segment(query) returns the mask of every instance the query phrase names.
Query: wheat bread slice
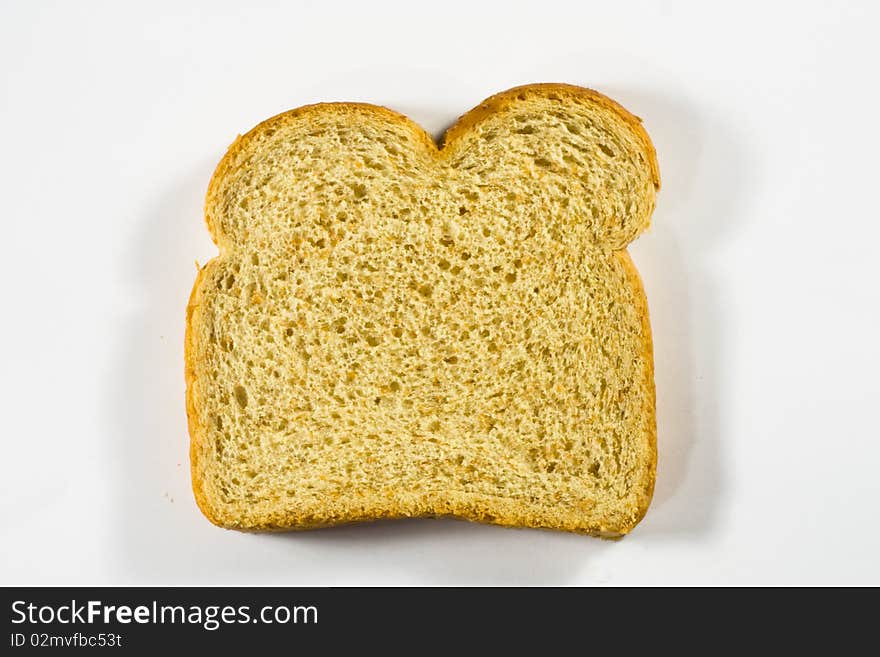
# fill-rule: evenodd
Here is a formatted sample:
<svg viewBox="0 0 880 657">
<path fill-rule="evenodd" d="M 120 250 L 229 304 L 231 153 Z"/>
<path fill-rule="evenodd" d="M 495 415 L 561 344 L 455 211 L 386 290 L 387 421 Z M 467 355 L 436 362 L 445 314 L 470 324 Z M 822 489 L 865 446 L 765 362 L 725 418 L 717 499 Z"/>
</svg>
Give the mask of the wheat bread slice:
<svg viewBox="0 0 880 657">
<path fill-rule="evenodd" d="M 643 287 L 624 247 L 648 226 L 660 180 L 653 146 L 637 118 L 598 92 L 566 85 L 523 86 L 494 96 L 464 116 L 446 134 L 442 148 L 408 118 L 379 106 L 320 103 L 270 118 L 233 143 L 211 180 L 206 203 L 206 222 L 220 253 L 199 272 L 187 310 L 186 374 L 193 488 L 199 507 L 211 521 L 223 527 L 256 530 L 300 529 L 392 517 L 450 516 L 505 525 L 552 528 L 608 536 L 627 534 L 644 516 L 652 495 L 656 468 L 655 411 L 651 334 Z"/>
</svg>

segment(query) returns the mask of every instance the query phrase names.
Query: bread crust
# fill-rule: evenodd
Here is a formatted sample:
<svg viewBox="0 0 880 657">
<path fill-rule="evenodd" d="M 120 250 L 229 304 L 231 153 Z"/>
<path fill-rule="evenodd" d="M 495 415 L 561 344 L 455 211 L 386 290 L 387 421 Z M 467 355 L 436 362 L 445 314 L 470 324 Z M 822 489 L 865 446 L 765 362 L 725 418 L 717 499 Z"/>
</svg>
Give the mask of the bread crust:
<svg viewBox="0 0 880 657">
<path fill-rule="evenodd" d="M 650 457 L 645 479 L 641 484 L 636 511 L 627 521 L 614 527 L 598 524 L 586 525 L 564 514 L 553 517 L 544 510 L 539 514 L 517 500 L 451 491 L 435 497 L 406 500 L 391 498 L 384 500 L 370 499 L 371 506 L 362 512 L 330 516 L 325 509 L 302 513 L 281 512 L 268 515 L 258 522 L 242 526 L 236 518 L 227 518 L 211 506 L 200 475 L 200 454 L 207 436 L 207 428 L 200 423 L 196 410 L 201 399 L 196 373 L 196 320 L 201 310 L 202 283 L 209 271 L 228 250 L 217 224 L 215 213 L 221 183 L 236 167 L 236 160 L 252 139 L 286 122 L 298 120 L 311 113 L 345 114 L 354 112 L 371 114 L 405 128 L 435 157 L 444 157 L 452 144 L 466 135 L 483 119 L 529 95 L 578 99 L 598 104 L 620 116 L 644 145 L 655 189 L 660 190 L 660 175 L 655 149 L 639 118 L 611 99 L 594 90 L 562 83 L 538 83 L 513 88 L 493 95 L 462 116 L 446 132 L 439 146 L 423 128 L 404 115 L 382 106 L 363 103 L 321 103 L 303 106 L 277 115 L 262 122 L 233 142 L 213 173 L 206 195 L 205 220 L 212 239 L 218 247 L 219 255 L 200 268 L 191 292 L 186 310 L 185 353 L 186 407 L 190 445 L 192 488 L 197 505 L 208 520 L 221 527 L 250 531 L 279 531 L 302 530 L 373 520 L 413 517 L 451 517 L 503 526 L 554 529 L 613 539 L 627 534 L 645 515 L 652 499 L 657 466 L 655 390 L 652 337 L 647 303 L 640 276 L 626 249 L 612 252 L 624 267 L 643 324 L 645 371 L 644 388 L 649 391 L 646 418 Z"/>
<path fill-rule="evenodd" d="M 190 468 L 194 497 L 200 510 L 213 524 L 222 525 L 220 518 L 215 515 L 204 492 L 202 477 L 198 474 L 199 456 L 198 451 L 205 441 L 206 428 L 199 423 L 196 408 L 197 396 L 195 366 L 195 343 L 196 333 L 193 328 L 195 324 L 193 317 L 200 309 L 200 299 L 202 283 L 210 268 L 219 258 L 214 258 L 205 265 L 200 267 L 190 295 L 186 310 L 185 351 L 186 408 L 190 443 Z"/>
<path fill-rule="evenodd" d="M 645 337 L 642 355 L 646 364 L 646 375 L 643 383 L 649 392 L 645 397 L 649 407 L 646 414 L 650 459 L 645 481 L 643 481 L 638 500 L 637 515 L 630 529 L 640 522 L 647 512 L 652 499 L 655 485 L 658 455 L 657 448 L 656 401 L 653 352 L 653 339 L 648 305 L 640 275 L 628 251 L 624 249 L 614 253 L 626 270 L 642 322 L 642 330 Z"/>
</svg>

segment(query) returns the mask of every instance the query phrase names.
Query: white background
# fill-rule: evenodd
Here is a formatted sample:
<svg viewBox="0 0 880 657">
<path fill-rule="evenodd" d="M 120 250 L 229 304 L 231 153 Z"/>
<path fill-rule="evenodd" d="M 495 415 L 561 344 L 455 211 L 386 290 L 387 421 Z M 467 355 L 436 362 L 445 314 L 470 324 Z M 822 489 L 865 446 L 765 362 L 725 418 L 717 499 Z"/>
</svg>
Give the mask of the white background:
<svg viewBox="0 0 880 657">
<path fill-rule="evenodd" d="M 94 3 L 3 2 L 0 6 L 0 218 L 2 253 L 0 481 L 0 584 L 82 583 L 427 584 L 880 584 L 880 473 L 878 295 L 878 83 L 878 3 L 555 3 L 406 2 L 394 7 L 366 1 L 345 7 L 329 1 L 307 3 Z M 252 535 L 216 529 L 199 514 L 190 492 L 182 356 L 185 306 L 199 262 L 216 253 L 202 222 L 202 200 L 212 169 L 236 134 L 285 109 L 320 100 L 367 100 L 405 112 L 438 136 L 457 116 L 497 90 L 532 81 L 563 81 L 596 87 L 643 117 L 658 150 L 664 184 L 652 227 L 631 249 L 647 288 L 655 336 L 660 460 L 655 500 L 643 524 L 617 544 L 565 533 L 502 529 L 449 520 L 389 522 L 286 535 Z"/>
</svg>

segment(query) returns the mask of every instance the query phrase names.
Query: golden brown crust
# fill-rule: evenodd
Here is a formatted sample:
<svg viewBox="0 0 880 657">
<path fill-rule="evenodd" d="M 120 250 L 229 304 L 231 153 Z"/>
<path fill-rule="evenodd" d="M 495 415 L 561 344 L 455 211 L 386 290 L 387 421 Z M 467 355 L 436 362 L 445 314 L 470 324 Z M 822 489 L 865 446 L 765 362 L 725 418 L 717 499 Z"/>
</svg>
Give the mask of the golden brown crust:
<svg viewBox="0 0 880 657">
<path fill-rule="evenodd" d="M 207 434 L 196 413 L 198 393 L 195 366 L 196 353 L 194 319 L 201 307 L 201 283 L 218 258 L 212 260 L 199 270 L 187 308 L 185 349 L 186 406 L 191 443 L 190 448 L 192 484 L 195 498 L 200 509 L 211 522 L 221 527 L 260 531 L 302 530 L 363 521 L 410 517 L 451 517 L 506 526 L 556 529 L 615 539 L 629 532 L 644 516 L 652 498 L 656 468 L 656 427 L 652 345 L 647 303 L 639 275 L 626 250 L 614 252 L 626 269 L 643 322 L 647 371 L 646 387 L 650 390 L 649 439 L 652 456 L 635 514 L 630 521 L 619 526 L 586 525 L 563 515 L 549 521 L 546 511 L 530 511 L 528 505 L 515 500 L 450 492 L 434 499 L 423 499 L 416 503 L 391 498 L 367 508 L 362 512 L 335 517 L 319 513 L 298 513 L 282 512 L 266 517 L 260 523 L 240 527 L 234 518 L 222 518 L 212 508 L 205 493 L 199 470 L 200 449 Z M 463 136 L 485 117 L 517 100 L 532 95 L 573 97 L 595 103 L 616 113 L 625 121 L 644 144 L 656 190 L 661 186 L 655 150 L 639 119 L 614 101 L 593 90 L 566 84 L 545 83 L 521 86 L 496 94 L 462 116 L 445 134 L 440 148 L 420 126 L 407 117 L 385 107 L 359 103 L 322 103 L 300 107 L 267 119 L 233 142 L 215 170 L 206 194 L 205 219 L 210 233 L 222 256 L 225 249 L 214 215 L 220 183 L 240 164 L 236 161 L 252 139 L 287 122 L 301 119 L 311 113 L 367 113 L 409 129 L 417 141 L 436 156 L 441 156 L 450 144 Z"/>
<path fill-rule="evenodd" d="M 216 257 L 204 266 L 200 268 L 193 286 L 186 310 L 185 350 L 186 409 L 190 439 L 190 454 L 192 486 L 194 495 L 198 506 L 202 512 L 212 523 L 220 525 L 220 521 L 214 514 L 209 505 L 202 486 L 202 477 L 198 474 L 199 460 L 199 455 L 198 451 L 202 444 L 205 433 L 204 427 L 199 423 L 196 411 L 195 336 L 193 317 L 200 307 L 201 284 L 210 266 L 217 261 Z"/>
<path fill-rule="evenodd" d="M 323 508 L 298 513 L 280 512 L 266 516 L 257 523 L 240 526 L 233 520 L 226 522 L 213 515 L 205 514 L 211 522 L 225 528 L 232 528 L 246 531 L 265 532 L 298 531 L 371 521 L 410 518 L 451 518 L 515 528 L 552 529 L 607 538 L 618 538 L 628 533 L 638 522 L 644 514 L 644 510 L 630 522 L 618 527 L 585 524 L 562 515 L 552 519 L 544 508 L 532 510 L 526 505 L 517 500 L 494 496 L 466 494 L 456 491 L 450 491 L 433 498 L 427 498 L 416 501 L 390 498 L 383 503 L 377 503 L 374 498 L 357 498 L 357 502 L 362 505 L 358 512 L 332 516 Z"/>
<path fill-rule="evenodd" d="M 646 418 L 651 459 L 646 477 L 639 500 L 637 516 L 632 524 L 633 528 L 645 515 L 652 500 L 656 476 L 657 458 L 656 395 L 655 388 L 652 332 L 650 324 L 649 308 L 640 275 L 627 250 L 623 250 L 613 253 L 619 260 L 624 265 L 634 292 L 634 296 L 642 322 L 642 330 L 644 337 L 644 350 L 642 355 L 646 364 L 646 375 L 644 383 L 648 391 L 647 399 L 649 406 Z"/>
</svg>

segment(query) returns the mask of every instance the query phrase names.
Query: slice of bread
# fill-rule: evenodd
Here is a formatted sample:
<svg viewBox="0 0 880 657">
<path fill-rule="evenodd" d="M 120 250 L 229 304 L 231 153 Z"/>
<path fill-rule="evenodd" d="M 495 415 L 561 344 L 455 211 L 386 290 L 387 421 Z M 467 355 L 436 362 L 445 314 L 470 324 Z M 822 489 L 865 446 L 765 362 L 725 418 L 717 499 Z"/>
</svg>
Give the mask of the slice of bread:
<svg viewBox="0 0 880 657">
<path fill-rule="evenodd" d="M 640 521 L 651 499 L 656 474 L 655 411 L 651 336 L 643 287 L 624 247 L 648 226 L 660 180 L 654 150 L 638 119 L 596 91 L 551 83 L 521 87 L 496 95 L 462 117 L 446 134 L 442 149 L 412 121 L 383 107 L 359 104 L 322 104 L 303 107 L 269 119 L 235 141 L 213 175 L 207 195 L 206 221 L 220 252 L 198 275 L 187 311 L 186 372 L 193 486 L 200 509 L 216 525 L 242 529 L 298 529 L 380 518 L 447 515 L 506 525 L 553 528 L 609 536 L 624 535 Z"/>
</svg>

